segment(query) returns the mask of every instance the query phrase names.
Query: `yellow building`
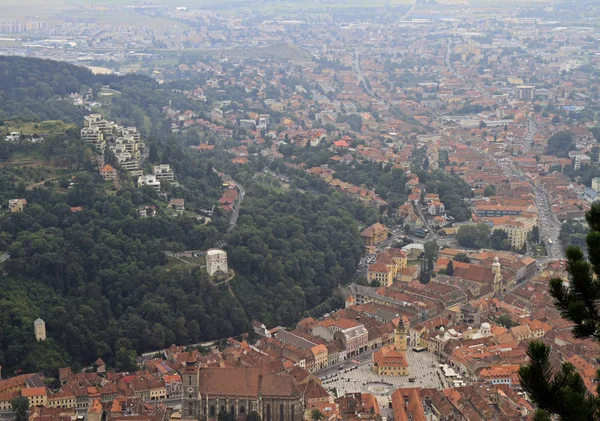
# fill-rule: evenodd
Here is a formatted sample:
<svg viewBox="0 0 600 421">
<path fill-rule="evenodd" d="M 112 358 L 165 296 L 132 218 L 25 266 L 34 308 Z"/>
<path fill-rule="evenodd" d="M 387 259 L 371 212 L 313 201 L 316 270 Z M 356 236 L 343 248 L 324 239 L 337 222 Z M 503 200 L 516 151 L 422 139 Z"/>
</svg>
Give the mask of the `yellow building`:
<svg viewBox="0 0 600 421">
<path fill-rule="evenodd" d="M 43 407 L 47 406 L 47 391 L 45 387 L 37 387 L 33 388 L 25 388 L 21 390 L 21 396 L 25 397 L 29 400 L 29 404 L 30 408 L 37 406 L 43 406 Z"/>
<path fill-rule="evenodd" d="M 407 346 L 407 338 L 409 330 L 409 321 L 403 316 L 399 321 L 394 333 L 394 344 L 387 345 L 373 353 L 372 358 L 373 362 L 372 369 L 377 375 L 402 376 L 408 376 L 408 361 L 406 356 Z"/>
<path fill-rule="evenodd" d="M 392 285 L 394 278 L 392 268 L 384 263 L 376 262 L 368 267 L 367 276 L 367 282 L 371 283 L 376 280 L 380 285 L 388 287 Z"/>
<path fill-rule="evenodd" d="M 530 214 L 523 214 L 519 216 L 508 216 L 492 218 L 488 218 L 494 223 L 494 229 L 500 229 L 506 232 L 512 248 L 519 250 L 519 249 L 523 248 L 527 240 L 527 238 L 533 227 L 537 225 L 537 215 L 529 213 Z"/>
<path fill-rule="evenodd" d="M 12 407 L 11 400 L 19 396 L 19 392 L 2 392 L 4 393 L 0 393 L 0 411 L 11 411 Z"/>
<path fill-rule="evenodd" d="M 517 249 L 521 249 L 525 244 L 527 240 L 528 233 L 530 232 L 524 222 L 517 220 L 512 220 L 496 227 L 506 232 L 512 248 Z"/>
<path fill-rule="evenodd" d="M 378 244 L 386 240 L 388 236 L 388 231 L 386 227 L 382 224 L 378 222 L 370 226 L 361 233 L 361 237 L 364 239 L 366 246 L 374 245 Z"/>
<path fill-rule="evenodd" d="M 394 278 L 397 278 L 401 270 L 407 267 L 407 254 L 402 249 L 394 248 L 390 248 L 382 252 L 391 258 L 394 264 L 393 270 L 394 272 Z"/>
<path fill-rule="evenodd" d="M 378 281 L 381 286 L 391 286 L 395 279 L 399 278 L 403 269 L 407 267 L 407 255 L 403 250 L 395 248 L 389 248 L 378 255 L 376 262 L 368 267 L 367 274 L 367 279 L 369 283 L 373 281 Z"/>
<path fill-rule="evenodd" d="M 319 344 L 314 346 L 310 349 L 313 355 L 315 362 L 315 370 L 320 370 L 328 366 L 328 351 L 326 346 L 322 344 Z"/>
<path fill-rule="evenodd" d="M 151 401 L 158 400 L 162 400 L 167 398 L 167 394 L 166 387 L 163 382 L 159 381 L 155 381 L 157 382 L 152 382 L 149 386 L 149 391 L 150 399 Z"/>
<path fill-rule="evenodd" d="M 71 393 L 64 393 L 60 392 L 55 394 L 48 396 L 47 401 L 48 403 L 48 407 L 53 408 L 66 408 L 68 409 L 77 407 L 77 404 L 75 395 Z"/>
</svg>

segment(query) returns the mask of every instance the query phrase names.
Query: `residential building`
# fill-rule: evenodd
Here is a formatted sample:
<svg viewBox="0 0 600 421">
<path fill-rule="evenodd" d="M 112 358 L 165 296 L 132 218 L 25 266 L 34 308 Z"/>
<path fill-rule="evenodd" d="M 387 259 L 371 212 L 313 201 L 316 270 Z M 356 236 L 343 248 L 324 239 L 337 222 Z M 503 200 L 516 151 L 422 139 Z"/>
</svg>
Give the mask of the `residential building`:
<svg viewBox="0 0 600 421">
<path fill-rule="evenodd" d="M 104 152 L 106 145 L 103 132 L 99 128 L 94 126 L 95 127 L 85 127 L 81 129 L 81 139 L 93 148 L 96 153 L 101 154 Z"/>
<path fill-rule="evenodd" d="M 394 421 L 427 421 L 429 417 L 426 417 L 425 410 L 419 393 L 419 389 L 415 388 L 400 388 L 393 392 L 392 397 L 392 406 L 394 417 L 393 416 Z"/>
<path fill-rule="evenodd" d="M 251 119 L 241 119 L 240 122 L 240 126 L 245 129 L 250 130 L 254 130 L 256 127 L 256 121 Z"/>
<path fill-rule="evenodd" d="M 182 199 L 170 199 L 169 203 L 169 207 L 171 207 L 175 212 L 179 214 L 183 214 L 185 210 L 185 199 L 181 198 Z"/>
<path fill-rule="evenodd" d="M 265 324 L 260 322 L 256 320 L 252 320 L 252 325 L 254 332 L 258 335 L 262 337 L 269 338 L 271 337 L 271 333 L 269 331 L 266 327 Z"/>
<path fill-rule="evenodd" d="M 116 156 L 119 162 L 119 166 L 123 169 L 131 172 L 140 169 L 140 164 L 138 159 L 134 158 L 131 154 L 127 152 L 117 154 Z"/>
<path fill-rule="evenodd" d="M 165 383 L 166 395 L 167 399 L 182 399 L 184 391 L 181 377 L 178 373 L 174 375 L 166 375 L 162 377 Z"/>
<path fill-rule="evenodd" d="M 506 232 L 512 248 L 516 250 L 519 250 L 523 248 L 527 240 L 528 235 L 534 227 L 535 220 L 528 218 L 511 218 L 511 219 L 493 228 L 501 229 Z"/>
<path fill-rule="evenodd" d="M 100 175 L 102 176 L 104 180 L 113 180 L 117 178 L 117 171 L 111 165 L 107 164 L 106 163 L 99 171 Z"/>
<path fill-rule="evenodd" d="M 30 408 L 38 406 L 47 406 L 47 391 L 46 387 L 29 387 L 21 390 L 21 396 L 26 398 L 29 400 L 29 404 Z"/>
<path fill-rule="evenodd" d="M 328 366 L 328 353 L 327 348 L 324 344 L 319 344 L 314 346 L 310 350 L 314 357 L 315 362 L 314 367 L 315 370 L 320 370 Z"/>
<path fill-rule="evenodd" d="M 502 365 L 498 366 L 493 366 L 489 368 L 485 368 L 479 373 L 479 377 L 485 381 L 492 384 L 505 384 L 511 386 L 514 382 L 518 382 L 518 377 L 517 373 L 519 369 L 520 365 Z"/>
<path fill-rule="evenodd" d="M 161 185 L 159 181 L 157 179 L 155 175 L 151 175 L 149 174 L 147 175 L 143 175 L 139 177 L 138 178 L 138 188 L 140 188 L 144 186 L 149 186 L 153 188 L 157 191 L 160 191 Z"/>
<path fill-rule="evenodd" d="M 12 411 L 12 405 L 11 401 L 15 398 L 19 397 L 19 393 L 17 392 L 4 392 L 0 393 L 0 411 L 4 412 L 5 411 Z"/>
<path fill-rule="evenodd" d="M 98 114 L 92 114 L 84 117 L 84 129 L 95 128 L 103 133 L 108 134 L 112 134 L 116 127 L 115 123 L 103 119 L 102 115 Z"/>
<path fill-rule="evenodd" d="M 343 318 L 339 319 L 327 319 L 320 322 L 313 326 L 311 333 L 328 341 L 340 340 L 345 351 L 345 355 L 342 359 L 351 357 L 365 351 L 368 346 L 368 331 L 363 324 L 353 320 Z"/>
<path fill-rule="evenodd" d="M 529 85 L 520 85 L 515 88 L 516 90 L 516 95 L 519 100 L 527 101 L 531 101 L 534 99 L 535 95 L 535 86 Z"/>
<path fill-rule="evenodd" d="M 140 137 L 131 134 L 125 135 L 116 139 L 114 144 L 110 147 L 111 151 L 118 157 L 122 154 L 129 153 L 134 159 L 140 159 L 143 146 L 143 144 L 139 138 Z"/>
<path fill-rule="evenodd" d="M 11 132 L 5 137 L 5 141 L 9 142 L 18 143 L 21 139 L 20 133 L 18 132 Z"/>
<path fill-rule="evenodd" d="M 378 222 L 370 226 L 361 233 L 361 237 L 364 239 L 366 246 L 376 245 L 384 241 L 388 238 L 388 231 L 386 227 L 382 224 Z"/>
<path fill-rule="evenodd" d="M 370 284 L 375 281 L 380 285 L 388 287 L 392 285 L 394 280 L 393 271 L 391 265 L 387 265 L 381 262 L 376 262 L 368 267 L 367 274 L 367 280 Z"/>
<path fill-rule="evenodd" d="M 76 396 L 72 393 L 63 392 L 59 392 L 48 396 L 47 400 L 48 404 L 48 407 L 53 408 L 77 408 Z"/>
<path fill-rule="evenodd" d="M 174 181 L 175 179 L 174 171 L 171 168 L 169 164 L 161 164 L 153 167 L 153 173 L 155 176 L 157 180 L 162 181 L 162 180 L 167 181 Z"/>
<path fill-rule="evenodd" d="M 24 208 L 27 204 L 27 200 L 23 198 L 19 198 L 21 199 L 10 199 L 8 205 L 10 212 L 14 213 L 23 212 Z"/>
<path fill-rule="evenodd" d="M 407 267 L 407 255 L 403 250 L 395 248 L 389 248 L 378 254 L 376 262 L 368 267 L 367 274 L 367 279 L 370 283 L 376 280 L 380 285 L 387 286 L 391 286 L 394 280 L 398 278 L 402 270 Z"/>
<path fill-rule="evenodd" d="M 440 201 L 432 201 L 428 203 L 428 213 L 433 216 L 442 214 L 446 211 L 445 210 L 444 204 Z"/>
</svg>

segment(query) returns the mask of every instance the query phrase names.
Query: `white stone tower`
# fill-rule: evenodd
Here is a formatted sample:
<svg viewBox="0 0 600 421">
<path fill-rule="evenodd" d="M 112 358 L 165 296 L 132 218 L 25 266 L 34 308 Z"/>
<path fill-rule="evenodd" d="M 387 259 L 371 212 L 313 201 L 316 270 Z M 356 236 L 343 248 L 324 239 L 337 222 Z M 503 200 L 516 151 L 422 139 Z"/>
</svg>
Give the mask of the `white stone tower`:
<svg viewBox="0 0 600 421">
<path fill-rule="evenodd" d="M 35 337 L 38 342 L 41 341 L 45 341 L 46 339 L 46 335 L 45 322 L 41 319 L 39 318 L 34 321 L 34 331 Z"/>
<path fill-rule="evenodd" d="M 224 274 L 228 274 L 227 253 L 220 249 L 208 249 L 206 256 L 206 268 L 209 275 L 213 276 L 219 271 L 223 272 Z"/>
</svg>

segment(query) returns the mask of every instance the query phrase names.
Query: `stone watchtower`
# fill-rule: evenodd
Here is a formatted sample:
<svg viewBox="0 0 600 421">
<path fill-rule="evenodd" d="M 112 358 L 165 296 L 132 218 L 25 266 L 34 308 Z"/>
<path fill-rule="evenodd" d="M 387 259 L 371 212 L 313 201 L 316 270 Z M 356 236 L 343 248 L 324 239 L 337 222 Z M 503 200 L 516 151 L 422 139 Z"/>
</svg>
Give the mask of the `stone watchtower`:
<svg viewBox="0 0 600 421">
<path fill-rule="evenodd" d="M 39 318 L 34 321 L 34 333 L 35 337 L 38 342 L 47 340 L 46 339 L 46 333 L 45 322 L 40 318 Z"/>
<path fill-rule="evenodd" d="M 228 274 L 227 254 L 224 250 L 218 249 L 209 249 L 206 254 L 206 269 L 209 275 L 210 276 L 214 276 L 217 272 L 221 272 L 224 274 Z"/>
</svg>

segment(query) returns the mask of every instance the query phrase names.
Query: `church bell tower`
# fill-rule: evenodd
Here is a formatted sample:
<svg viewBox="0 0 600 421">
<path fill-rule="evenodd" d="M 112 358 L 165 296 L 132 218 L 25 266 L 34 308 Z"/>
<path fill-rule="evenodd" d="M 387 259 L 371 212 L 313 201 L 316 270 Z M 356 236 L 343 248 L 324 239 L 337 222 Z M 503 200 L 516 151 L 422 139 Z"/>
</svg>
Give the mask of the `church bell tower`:
<svg viewBox="0 0 600 421">
<path fill-rule="evenodd" d="M 182 405 L 182 415 L 183 419 L 193 419 L 197 420 L 199 415 L 200 402 L 199 397 L 199 368 L 195 358 L 190 350 L 186 361 L 186 365 L 182 371 L 183 400 Z"/>
</svg>

